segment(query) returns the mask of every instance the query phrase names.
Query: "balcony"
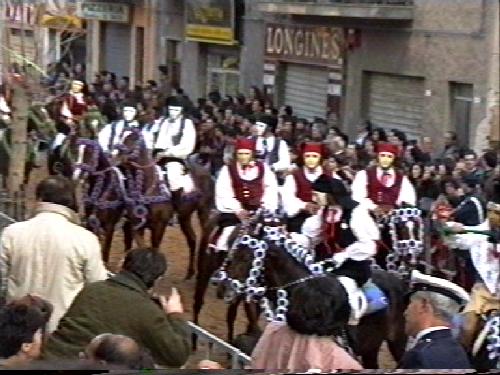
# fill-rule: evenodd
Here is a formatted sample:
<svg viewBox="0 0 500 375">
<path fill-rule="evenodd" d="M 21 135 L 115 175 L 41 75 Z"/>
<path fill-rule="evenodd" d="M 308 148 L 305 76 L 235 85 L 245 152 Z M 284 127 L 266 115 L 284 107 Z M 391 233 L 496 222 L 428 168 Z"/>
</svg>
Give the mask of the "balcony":
<svg viewBox="0 0 500 375">
<path fill-rule="evenodd" d="M 388 20 L 395 20 L 404 21 L 413 20 L 414 12 L 414 0 L 318 0 L 314 1 L 298 0 L 279 0 L 277 1 L 261 1 L 258 5 L 258 10 L 265 13 L 310 16 L 341 17 L 359 19 Z"/>
</svg>

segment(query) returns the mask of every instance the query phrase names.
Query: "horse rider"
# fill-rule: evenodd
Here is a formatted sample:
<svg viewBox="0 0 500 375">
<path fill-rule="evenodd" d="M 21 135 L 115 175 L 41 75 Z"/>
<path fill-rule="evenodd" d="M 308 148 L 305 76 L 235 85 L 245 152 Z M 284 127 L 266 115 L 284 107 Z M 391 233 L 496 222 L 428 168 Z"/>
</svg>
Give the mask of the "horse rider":
<svg viewBox="0 0 500 375">
<path fill-rule="evenodd" d="M 280 176 L 291 168 L 291 163 L 289 149 L 286 141 L 274 135 L 269 123 L 270 123 L 270 119 L 264 117 L 252 125 L 253 139 L 256 145 L 255 157 L 269 166 L 273 172 L 277 174 L 279 182 L 283 183 L 283 179 Z"/>
<path fill-rule="evenodd" d="M 115 121 L 104 126 L 99 132 L 97 138 L 100 145 L 104 152 L 109 154 L 113 154 L 116 146 L 121 145 L 123 141 L 132 129 L 140 129 L 140 125 L 136 118 L 137 114 L 137 110 L 133 102 L 124 102 L 122 106 L 122 119 Z M 152 142 L 150 141 L 149 132 L 141 131 L 147 146 Z"/>
<path fill-rule="evenodd" d="M 388 226 L 388 217 L 392 209 L 403 206 L 416 206 L 416 192 L 414 187 L 402 171 L 397 170 L 394 165 L 397 156 L 400 152 L 397 146 L 392 144 L 382 143 L 377 146 L 377 165 L 365 169 L 357 172 L 351 185 L 352 197 L 357 202 L 366 202 L 368 207 L 375 215 L 379 224 L 384 228 L 381 233 L 381 241 L 379 241 L 379 250 L 376 256 L 377 264 L 383 267 L 386 263 L 386 256 L 392 252 L 392 238 Z"/>
<path fill-rule="evenodd" d="M 77 126 L 80 119 L 84 116 L 87 111 L 88 107 L 83 91 L 84 83 L 78 80 L 73 80 L 71 83 L 70 89 L 68 93 L 64 94 L 60 111 L 60 117 L 56 124 L 58 133 L 56 135 L 51 147 L 52 151 L 56 150 L 60 146 L 61 146 L 69 133 L 74 130 L 75 126 Z"/>
<path fill-rule="evenodd" d="M 366 200 L 369 204 L 370 209 L 380 214 L 387 213 L 393 208 L 404 204 L 412 206 L 416 206 L 416 193 L 414 187 L 406 176 L 402 172 L 395 169 L 394 164 L 396 156 L 400 154 L 398 147 L 392 144 L 379 144 L 377 147 L 377 165 L 357 172 L 351 186 L 353 199 L 359 202 Z"/>
<path fill-rule="evenodd" d="M 471 300 L 464 310 L 464 320 L 462 341 L 468 351 L 478 351 L 473 346 L 474 340 L 479 332 L 479 327 L 482 317 L 493 311 L 500 312 L 500 176 L 495 182 L 494 193 L 487 205 L 487 217 L 484 223 L 478 226 L 466 226 L 457 222 L 448 222 L 447 225 L 454 234 L 448 240 L 450 247 L 469 253 L 473 269 L 475 283 L 471 292 Z"/>
<path fill-rule="evenodd" d="M 261 208 L 273 212 L 278 209 L 278 188 L 276 176 L 266 164 L 261 161 L 254 160 L 255 144 L 252 139 L 238 139 L 235 144 L 235 159 L 228 165 L 222 167 L 216 181 L 215 194 L 216 209 L 220 212 L 219 221 L 219 229 L 209 246 L 217 251 L 228 251 L 228 240 L 236 225 L 250 218 L 251 213 Z"/>
<path fill-rule="evenodd" d="M 469 296 L 466 291 L 457 285 L 447 280 L 422 274 L 415 269 L 411 275 L 410 282 L 411 288 L 408 294 L 409 303 L 405 313 L 405 332 L 414 338 L 414 345 L 403 356 L 397 367 L 401 369 L 428 369 L 431 374 L 433 369 L 471 369 L 472 367 L 465 351 L 453 334 L 451 329 L 454 317 L 458 315 L 460 310 L 469 301 Z"/>
<path fill-rule="evenodd" d="M 72 80 L 70 88 L 68 93 L 64 95 L 64 102 L 68 107 L 69 110 L 76 119 L 79 120 L 84 116 L 88 109 L 88 104 L 85 99 L 85 96 L 83 91 L 84 87 L 84 82 L 77 80 Z"/>
<path fill-rule="evenodd" d="M 178 203 L 183 194 L 191 193 L 195 188 L 192 178 L 187 170 L 186 163 L 186 159 L 194 152 L 196 141 L 196 130 L 192 120 L 187 117 L 184 112 L 184 103 L 176 97 L 169 97 L 166 101 L 168 115 L 160 117 L 153 125 L 150 131 L 153 137 L 152 144 L 153 154 L 156 158 L 159 165 L 163 167 L 166 173 L 167 180 L 172 196 L 174 204 Z"/>
<path fill-rule="evenodd" d="M 366 203 L 358 203 L 352 199 L 348 190 L 342 181 L 326 174 L 322 174 L 312 185 L 313 199 L 321 208 L 318 215 L 313 218 L 319 219 L 318 224 L 321 229 L 317 252 L 325 255 L 329 262 L 333 263 L 333 273 L 339 276 L 339 280 L 346 290 L 351 308 L 351 315 L 350 324 L 356 325 L 359 319 L 365 314 L 367 307 L 367 300 L 364 293 L 360 288 L 367 283 L 371 276 L 371 269 L 372 259 L 376 252 L 377 246 L 376 242 L 380 239 L 380 232 L 376 223 L 370 214 Z"/>
<path fill-rule="evenodd" d="M 308 248 L 314 248 L 317 244 L 312 241 L 318 237 L 321 231 L 321 223 L 319 210 L 320 208 L 313 200 L 312 184 L 316 179 L 325 174 L 330 176 L 332 173 L 323 167 L 322 162 L 326 152 L 325 147 L 319 143 L 306 143 L 301 146 L 299 163 L 300 167 L 295 169 L 292 173 L 286 176 L 284 184 L 281 190 L 281 198 L 284 210 L 288 218 L 287 223 L 287 228 L 288 232 L 292 233 L 295 240 Z"/>
</svg>

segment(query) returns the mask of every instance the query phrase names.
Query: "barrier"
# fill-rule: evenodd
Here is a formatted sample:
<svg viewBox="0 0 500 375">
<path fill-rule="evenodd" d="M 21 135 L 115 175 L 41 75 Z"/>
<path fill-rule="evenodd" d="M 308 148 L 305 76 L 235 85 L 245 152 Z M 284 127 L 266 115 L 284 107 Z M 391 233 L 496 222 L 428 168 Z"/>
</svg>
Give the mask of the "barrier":
<svg viewBox="0 0 500 375">
<path fill-rule="evenodd" d="M 241 351 L 202 328 L 198 326 L 192 322 L 188 321 L 187 323 L 192 334 L 194 334 L 200 342 L 207 342 L 207 358 L 211 358 L 210 357 L 215 346 L 216 347 L 220 348 L 222 352 L 230 356 L 231 360 L 231 369 L 243 369 L 246 365 L 250 365 L 251 361 L 250 357 Z"/>
</svg>

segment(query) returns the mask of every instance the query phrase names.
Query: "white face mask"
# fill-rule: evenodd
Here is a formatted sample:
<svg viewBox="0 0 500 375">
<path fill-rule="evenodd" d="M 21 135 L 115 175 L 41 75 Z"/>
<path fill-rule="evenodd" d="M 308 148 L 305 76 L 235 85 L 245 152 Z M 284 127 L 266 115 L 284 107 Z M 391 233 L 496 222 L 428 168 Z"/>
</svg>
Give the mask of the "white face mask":
<svg viewBox="0 0 500 375">
<path fill-rule="evenodd" d="M 169 118 L 172 119 L 176 119 L 180 117 L 182 113 L 182 107 L 180 106 L 169 106 L 168 109 Z"/>
<path fill-rule="evenodd" d="M 135 119 L 136 113 L 137 115 L 137 110 L 133 107 L 124 107 L 123 110 L 123 117 L 125 121 L 129 122 Z"/>
<path fill-rule="evenodd" d="M 254 124 L 254 129 L 255 131 L 257 136 L 263 136 L 266 131 L 267 126 L 266 124 L 261 122 L 258 122 Z"/>
</svg>

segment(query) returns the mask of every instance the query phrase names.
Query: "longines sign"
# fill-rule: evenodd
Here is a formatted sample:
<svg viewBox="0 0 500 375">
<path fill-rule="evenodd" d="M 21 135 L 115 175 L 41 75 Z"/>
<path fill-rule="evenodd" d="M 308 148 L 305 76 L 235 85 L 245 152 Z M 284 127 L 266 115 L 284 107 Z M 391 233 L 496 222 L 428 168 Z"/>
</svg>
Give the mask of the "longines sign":
<svg viewBox="0 0 500 375">
<path fill-rule="evenodd" d="M 341 64 L 344 50 L 344 36 L 343 29 L 337 28 L 318 26 L 305 26 L 291 25 L 267 24 L 266 29 L 266 41 L 265 45 L 267 57 L 273 57 L 282 60 L 298 61 L 308 63 Z"/>
</svg>

